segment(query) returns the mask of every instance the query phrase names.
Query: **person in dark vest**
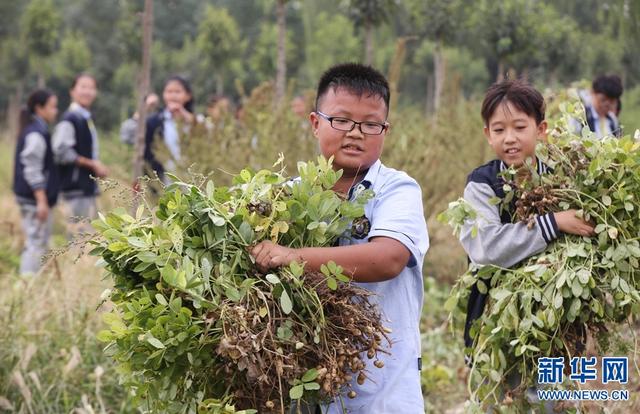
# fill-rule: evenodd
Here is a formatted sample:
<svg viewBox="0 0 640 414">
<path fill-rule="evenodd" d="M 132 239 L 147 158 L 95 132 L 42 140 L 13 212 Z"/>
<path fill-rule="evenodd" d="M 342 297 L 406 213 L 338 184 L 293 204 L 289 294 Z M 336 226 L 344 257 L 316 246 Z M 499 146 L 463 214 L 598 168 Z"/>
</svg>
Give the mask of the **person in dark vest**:
<svg viewBox="0 0 640 414">
<path fill-rule="evenodd" d="M 147 119 L 145 137 L 145 145 L 144 158 L 147 164 L 166 185 L 165 171 L 174 172 L 176 165 L 181 159 L 180 132 L 187 133 L 196 119 L 193 113 L 193 96 L 191 86 L 187 80 L 179 76 L 171 76 L 165 83 L 162 96 L 165 106 Z M 164 163 L 160 161 L 157 155 L 158 144 L 162 145 L 168 150 L 169 158 Z"/>
<path fill-rule="evenodd" d="M 61 193 L 69 208 L 74 222 L 79 218 L 94 218 L 96 214 L 96 198 L 99 192 L 97 184 L 93 177 L 105 178 L 108 174 L 108 169 L 99 161 L 98 138 L 90 110 L 91 106 L 97 95 L 97 81 L 89 74 L 80 74 L 74 81 L 70 90 L 71 104 L 56 127 L 52 139 L 52 145 L 55 161 L 59 167 Z"/>
<path fill-rule="evenodd" d="M 620 98 L 623 92 L 623 88 L 621 80 L 617 75 L 602 75 L 595 78 L 592 83 L 592 87 L 590 94 L 581 96 L 585 107 L 585 112 L 586 124 L 593 133 L 600 139 L 606 136 L 613 136 L 620 137 L 622 132 L 620 124 L 618 120 Z"/>
<path fill-rule="evenodd" d="M 21 111 L 20 120 L 20 129 L 17 142 L 14 161 L 13 189 L 21 212 L 22 224 L 25 234 L 25 244 L 21 255 L 19 271 L 21 275 L 33 275 L 40 269 L 41 261 L 48 247 L 52 224 L 52 209 L 56 203 L 58 197 L 59 185 L 57 169 L 54 163 L 51 142 L 51 136 L 48 130 L 48 124 L 54 123 L 58 112 L 58 100 L 54 93 L 46 89 L 38 89 L 29 96 L 26 107 Z"/>
</svg>

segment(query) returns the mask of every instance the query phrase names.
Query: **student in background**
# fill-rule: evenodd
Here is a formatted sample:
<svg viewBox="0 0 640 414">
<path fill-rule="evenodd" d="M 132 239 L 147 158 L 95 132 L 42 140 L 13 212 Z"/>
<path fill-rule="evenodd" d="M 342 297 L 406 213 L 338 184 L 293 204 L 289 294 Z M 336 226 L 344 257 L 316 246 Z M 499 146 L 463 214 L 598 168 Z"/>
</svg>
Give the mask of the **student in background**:
<svg viewBox="0 0 640 414">
<path fill-rule="evenodd" d="M 120 133 L 121 142 L 133 146 L 135 143 L 135 138 L 139 117 L 137 110 L 132 116 L 132 117 L 126 120 L 121 124 Z M 159 101 L 158 95 L 154 93 L 150 93 L 145 98 L 146 113 L 147 117 L 156 111 Z"/>
<path fill-rule="evenodd" d="M 99 192 L 98 186 L 93 177 L 103 178 L 109 174 L 109 170 L 99 161 L 99 152 L 98 135 L 92 118 L 91 107 L 97 95 L 97 83 L 94 77 L 88 74 L 81 74 L 75 78 L 70 90 L 71 104 L 56 127 L 52 139 L 52 147 L 55 161 L 59 167 L 61 193 L 64 200 L 71 210 L 72 222 L 77 218 L 86 218 L 91 219 L 96 217 L 96 199 Z"/>
<path fill-rule="evenodd" d="M 162 181 L 166 183 L 165 171 L 173 172 L 177 163 L 181 160 L 180 137 L 179 125 L 183 132 L 187 132 L 196 119 L 193 113 L 193 95 L 191 87 L 187 80 L 177 75 L 167 79 L 163 89 L 163 101 L 165 106 L 147 119 L 145 138 L 145 144 L 144 159 Z M 156 151 L 158 143 L 165 146 L 168 150 L 170 159 L 163 164 L 157 157 Z"/>
<path fill-rule="evenodd" d="M 620 99 L 623 92 L 623 88 L 621 80 L 617 75 L 602 75 L 593 80 L 590 99 L 583 99 L 586 121 L 589 128 L 600 139 L 606 136 L 621 136 L 621 129 L 618 119 Z"/>
<path fill-rule="evenodd" d="M 54 163 L 51 141 L 48 125 L 55 122 L 58 111 L 56 94 L 47 89 L 38 89 L 29 96 L 26 107 L 22 111 L 20 117 L 20 129 L 17 142 L 14 161 L 14 168 L 13 189 L 21 212 L 23 229 L 25 233 L 25 242 L 20 261 L 20 275 L 35 274 L 40 269 L 41 261 L 48 247 L 52 224 L 52 209 L 57 201 L 59 189 L 57 169 Z"/>
</svg>

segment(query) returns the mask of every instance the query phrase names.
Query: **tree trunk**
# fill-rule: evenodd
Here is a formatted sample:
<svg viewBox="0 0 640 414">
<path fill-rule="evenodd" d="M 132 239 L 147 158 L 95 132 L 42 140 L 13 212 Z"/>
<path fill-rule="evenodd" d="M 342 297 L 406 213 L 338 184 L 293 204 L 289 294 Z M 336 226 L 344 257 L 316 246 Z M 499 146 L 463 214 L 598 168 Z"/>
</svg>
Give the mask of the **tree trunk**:
<svg viewBox="0 0 640 414">
<path fill-rule="evenodd" d="M 504 80 L 505 73 L 505 65 L 503 60 L 501 59 L 503 58 L 499 58 L 497 72 L 496 81 L 499 82 L 503 80 Z"/>
<path fill-rule="evenodd" d="M 24 92 L 24 80 L 20 80 L 17 82 L 15 94 L 10 96 L 7 108 L 7 121 L 8 135 L 9 139 L 15 138 L 17 136 L 19 125 L 20 110 Z"/>
<path fill-rule="evenodd" d="M 367 19 L 365 22 L 365 64 L 369 65 L 373 64 L 374 40 L 374 34 L 373 27 L 372 23 Z"/>
<path fill-rule="evenodd" d="M 398 100 L 399 90 L 399 84 L 401 75 L 402 67 L 404 63 L 406 54 L 406 45 L 408 41 L 416 39 L 416 36 L 405 36 L 397 39 L 395 52 L 390 64 L 388 76 L 388 80 L 390 88 L 390 93 L 391 97 L 389 107 L 393 110 L 396 106 Z"/>
<path fill-rule="evenodd" d="M 38 70 L 37 83 L 37 87 L 40 89 L 42 89 L 46 87 L 46 83 L 44 74 L 41 69 L 39 72 Z"/>
<path fill-rule="evenodd" d="M 286 82 L 286 18 L 285 0 L 278 0 L 276 4 L 276 8 L 278 32 L 277 55 L 276 84 L 276 100 L 279 106 L 282 102 L 285 96 Z"/>
<path fill-rule="evenodd" d="M 143 173 L 143 161 L 145 146 L 145 134 L 147 111 L 145 100 L 146 95 L 149 93 L 150 85 L 151 61 L 151 52 L 153 28 L 153 0 L 145 0 L 144 6 L 143 23 L 142 67 L 139 79 L 140 81 L 138 91 L 138 106 L 137 111 L 139 115 L 138 123 L 136 131 L 135 148 L 135 154 L 133 164 L 133 177 L 134 183 L 137 183 L 139 178 Z"/>
<path fill-rule="evenodd" d="M 433 113 L 434 91 L 434 79 L 433 75 L 427 75 L 426 90 L 425 113 L 427 117 Z"/>
<path fill-rule="evenodd" d="M 224 91 L 224 81 L 223 77 L 221 73 L 217 73 L 215 76 L 216 86 L 216 94 L 219 95 L 223 95 Z"/>
<path fill-rule="evenodd" d="M 439 39 L 436 43 L 434 54 L 434 73 L 435 77 L 434 94 L 434 102 L 433 107 L 435 112 L 437 113 L 441 105 L 442 96 L 444 87 L 446 71 L 446 62 L 444 57 L 443 46 L 443 42 Z"/>
</svg>

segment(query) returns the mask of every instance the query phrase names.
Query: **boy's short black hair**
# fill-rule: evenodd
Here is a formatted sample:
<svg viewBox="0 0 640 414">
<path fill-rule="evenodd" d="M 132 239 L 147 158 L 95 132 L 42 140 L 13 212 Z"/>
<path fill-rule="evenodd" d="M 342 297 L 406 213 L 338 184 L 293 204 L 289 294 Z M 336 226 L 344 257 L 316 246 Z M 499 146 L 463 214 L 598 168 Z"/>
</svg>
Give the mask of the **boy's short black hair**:
<svg viewBox="0 0 640 414">
<path fill-rule="evenodd" d="M 316 109 L 318 109 L 321 99 L 325 95 L 329 89 L 345 88 L 356 95 L 376 96 L 383 99 L 388 113 L 389 108 L 390 92 L 389 85 L 385 77 L 378 71 L 370 66 L 354 63 L 342 63 L 334 66 L 328 69 L 321 77 L 318 86 L 315 104 Z"/>
<path fill-rule="evenodd" d="M 537 125 L 541 123 L 545 118 L 545 104 L 544 99 L 540 92 L 524 80 L 504 80 L 494 83 L 487 91 L 481 109 L 481 115 L 487 127 L 491 117 L 499 106 L 503 103 L 509 102 L 519 110 L 532 117 L 536 120 Z"/>
<path fill-rule="evenodd" d="M 592 88 L 595 93 L 601 93 L 610 98 L 615 99 L 619 99 L 623 92 L 623 88 L 621 80 L 619 76 L 615 75 L 600 75 L 594 79 L 592 84 Z"/>
</svg>

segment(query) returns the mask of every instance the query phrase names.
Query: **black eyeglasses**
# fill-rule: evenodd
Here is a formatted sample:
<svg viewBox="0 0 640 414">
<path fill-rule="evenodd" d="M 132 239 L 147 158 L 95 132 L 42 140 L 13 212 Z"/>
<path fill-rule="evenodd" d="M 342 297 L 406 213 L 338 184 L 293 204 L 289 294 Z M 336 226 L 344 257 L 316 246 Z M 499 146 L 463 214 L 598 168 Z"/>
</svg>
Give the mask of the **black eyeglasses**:
<svg viewBox="0 0 640 414">
<path fill-rule="evenodd" d="M 361 133 L 368 135 L 381 135 L 388 125 L 380 123 L 367 121 L 357 122 L 348 118 L 340 117 L 335 117 L 329 116 L 319 111 L 315 111 L 318 115 L 330 122 L 332 128 L 337 130 L 349 132 L 353 130 L 357 124 Z"/>
</svg>

